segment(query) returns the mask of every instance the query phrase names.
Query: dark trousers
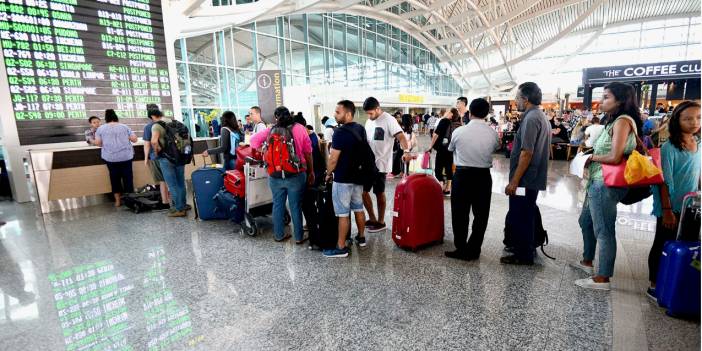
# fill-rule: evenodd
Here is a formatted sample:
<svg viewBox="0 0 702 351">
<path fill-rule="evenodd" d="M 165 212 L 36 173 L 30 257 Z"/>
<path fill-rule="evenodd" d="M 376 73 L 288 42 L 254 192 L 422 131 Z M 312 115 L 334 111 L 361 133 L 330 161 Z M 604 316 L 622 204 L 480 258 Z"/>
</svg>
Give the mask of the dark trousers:
<svg viewBox="0 0 702 351">
<path fill-rule="evenodd" d="M 532 261 L 534 258 L 534 235 L 536 203 L 536 199 L 538 195 L 538 190 L 532 189 L 526 189 L 526 196 L 509 196 L 509 209 L 507 219 L 511 232 L 509 238 L 505 239 L 512 244 L 514 255 L 518 258 L 525 261 Z"/>
<path fill-rule="evenodd" d="M 453 154 L 448 151 L 438 151 L 436 155 L 435 164 L 435 175 L 437 179 L 441 182 L 445 180 L 451 180 L 453 175 L 453 169 L 452 171 L 453 163 Z"/>
<path fill-rule="evenodd" d="M 132 160 L 120 162 L 106 162 L 109 172 L 110 180 L 112 189 L 112 193 L 130 193 L 134 191 L 133 183 Z"/>
<path fill-rule="evenodd" d="M 649 281 L 655 283 L 659 267 L 661 255 L 666 241 L 676 240 L 677 230 L 675 229 L 669 229 L 663 226 L 663 218 L 657 216 L 655 237 L 648 257 L 649 275 Z"/>
<path fill-rule="evenodd" d="M 471 255 L 479 255 L 487 226 L 489 217 L 492 188 L 492 180 L 489 168 L 474 168 L 458 168 L 453 176 L 451 204 L 452 219 L 455 247 L 460 252 Z M 470 239 L 466 242 L 468 237 L 469 215 L 471 209 L 474 217 Z"/>
</svg>

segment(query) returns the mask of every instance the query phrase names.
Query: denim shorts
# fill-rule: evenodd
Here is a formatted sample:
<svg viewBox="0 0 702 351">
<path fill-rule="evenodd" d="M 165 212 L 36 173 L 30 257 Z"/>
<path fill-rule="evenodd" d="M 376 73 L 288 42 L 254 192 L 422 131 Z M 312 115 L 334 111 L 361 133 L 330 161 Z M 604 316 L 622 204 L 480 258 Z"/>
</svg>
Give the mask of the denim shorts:
<svg viewBox="0 0 702 351">
<path fill-rule="evenodd" d="M 349 183 L 341 183 L 333 182 L 332 189 L 333 207 L 337 217 L 348 217 L 350 212 L 360 212 L 364 211 L 363 206 L 362 194 L 363 192 L 363 186 Z"/>
</svg>

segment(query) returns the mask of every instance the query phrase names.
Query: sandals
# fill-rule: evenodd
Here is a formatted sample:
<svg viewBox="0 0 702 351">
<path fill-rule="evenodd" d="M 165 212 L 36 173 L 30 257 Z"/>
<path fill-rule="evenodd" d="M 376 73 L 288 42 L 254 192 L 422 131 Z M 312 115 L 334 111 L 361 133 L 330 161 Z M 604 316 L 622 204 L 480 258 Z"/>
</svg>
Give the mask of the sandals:
<svg viewBox="0 0 702 351">
<path fill-rule="evenodd" d="M 283 238 L 279 239 L 275 239 L 276 242 L 283 242 L 291 238 L 293 236 L 290 234 L 286 234 Z"/>
</svg>

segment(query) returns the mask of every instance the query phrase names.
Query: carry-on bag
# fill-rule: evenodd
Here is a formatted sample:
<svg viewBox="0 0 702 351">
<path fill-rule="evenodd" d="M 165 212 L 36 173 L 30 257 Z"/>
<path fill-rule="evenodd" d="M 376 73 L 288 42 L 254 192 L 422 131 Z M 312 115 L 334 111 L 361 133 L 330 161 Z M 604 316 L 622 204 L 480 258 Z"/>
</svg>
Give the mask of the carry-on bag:
<svg viewBox="0 0 702 351">
<path fill-rule="evenodd" d="M 148 185 L 132 193 L 128 193 L 122 196 L 122 200 L 123 204 L 136 214 L 157 210 L 167 209 L 161 203 L 161 195 L 158 185 Z"/>
<path fill-rule="evenodd" d="M 244 172 L 240 170 L 236 169 L 225 172 L 224 185 L 227 190 L 234 195 L 241 197 L 242 199 L 245 198 L 246 193 L 245 190 L 245 181 Z"/>
<path fill-rule="evenodd" d="M 240 224 L 244 221 L 245 213 L 244 201 L 243 198 L 236 196 L 232 194 L 224 188 L 223 188 L 215 194 L 213 201 L 216 213 L 219 217 L 229 219 L 234 222 Z"/>
<path fill-rule="evenodd" d="M 224 170 L 221 168 L 213 168 L 206 167 L 195 170 L 191 175 L 194 197 L 194 201 L 196 208 L 198 218 L 202 220 L 227 219 L 228 218 L 215 211 L 215 205 L 213 198 L 223 186 Z"/>
<path fill-rule="evenodd" d="M 684 241 L 700 241 L 701 218 L 700 207 L 700 192 L 692 192 L 684 195 L 677 235 L 677 240 Z"/>
<path fill-rule="evenodd" d="M 317 224 L 316 228 L 311 228 L 308 223 L 309 236 L 310 244 L 321 249 L 331 249 L 336 247 L 338 239 L 338 219 L 335 214 L 332 197 L 332 182 L 308 189 L 308 194 L 313 197 L 316 205 L 317 213 L 316 220 Z"/>
<path fill-rule="evenodd" d="M 415 251 L 419 248 L 430 244 L 443 242 L 444 234 L 444 199 L 441 186 L 434 176 L 424 174 L 413 174 L 400 181 L 396 187 L 393 208 L 392 237 L 397 246 Z"/>
<path fill-rule="evenodd" d="M 670 241 L 665 244 L 660 262 L 655 291 L 659 305 L 666 308 L 668 315 L 676 317 L 695 317 L 700 315 L 700 242 Z"/>
</svg>

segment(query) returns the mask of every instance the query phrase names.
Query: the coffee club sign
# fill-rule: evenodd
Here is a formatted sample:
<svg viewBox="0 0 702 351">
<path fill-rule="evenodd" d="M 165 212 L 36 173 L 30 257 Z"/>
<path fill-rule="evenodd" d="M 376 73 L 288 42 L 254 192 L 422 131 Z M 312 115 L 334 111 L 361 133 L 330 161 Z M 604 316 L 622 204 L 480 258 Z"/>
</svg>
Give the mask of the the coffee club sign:
<svg viewBox="0 0 702 351">
<path fill-rule="evenodd" d="M 585 68 L 583 74 L 583 79 L 585 84 L 592 83 L 618 81 L 635 81 L 676 79 L 699 78 L 702 68 L 700 60 L 692 60 L 690 61 L 685 61 L 645 64 L 605 67 Z"/>
</svg>

